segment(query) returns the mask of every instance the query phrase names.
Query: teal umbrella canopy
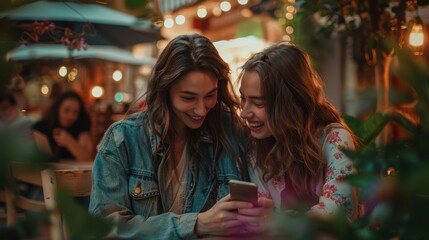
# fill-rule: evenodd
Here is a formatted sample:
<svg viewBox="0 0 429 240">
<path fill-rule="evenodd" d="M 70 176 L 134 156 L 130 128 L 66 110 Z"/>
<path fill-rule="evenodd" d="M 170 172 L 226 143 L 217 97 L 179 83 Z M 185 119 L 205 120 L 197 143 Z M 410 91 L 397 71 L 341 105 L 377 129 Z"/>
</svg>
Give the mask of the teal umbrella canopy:
<svg viewBox="0 0 429 240">
<path fill-rule="evenodd" d="M 9 11 L 0 12 L 0 19 L 5 19 L 16 23 L 18 27 L 24 24 L 28 25 L 35 21 L 48 21 L 53 23 L 56 27 L 63 28 L 67 27 L 76 32 L 85 32 L 85 39 L 89 45 L 105 45 L 130 46 L 135 44 L 152 42 L 163 39 L 158 28 L 153 25 L 150 21 L 138 19 L 134 16 L 97 4 L 92 4 L 64 1 L 59 2 L 43 1 L 37 1 Z"/>
<path fill-rule="evenodd" d="M 70 50 L 59 44 L 29 44 L 31 45 L 18 47 L 6 53 L 6 60 L 11 61 L 27 61 L 45 59 L 49 59 L 51 60 L 73 58 L 71 59 L 99 59 L 114 62 L 126 63 L 133 65 L 146 65 L 153 66 L 155 63 L 155 59 L 146 57 L 135 57 L 129 50 L 113 46 L 102 46 L 98 45 L 92 46 L 85 50 Z"/>
</svg>

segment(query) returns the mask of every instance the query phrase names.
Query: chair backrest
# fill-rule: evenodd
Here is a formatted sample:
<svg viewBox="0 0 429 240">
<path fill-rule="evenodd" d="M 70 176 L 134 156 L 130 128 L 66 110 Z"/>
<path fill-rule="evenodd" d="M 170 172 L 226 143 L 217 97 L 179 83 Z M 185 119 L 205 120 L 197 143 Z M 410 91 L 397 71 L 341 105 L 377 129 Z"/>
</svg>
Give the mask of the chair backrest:
<svg viewBox="0 0 429 240">
<path fill-rule="evenodd" d="M 55 190 L 58 186 L 66 190 L 71 196 L 76 197 L 81 197 L 90 196 L 91 190 L 91 169 L 55 169 L 49 168 L 41 171 L 41 175 L 42 183 L 44 198 L 45 203 L 50 207 L 55 207 Z"/>
<path fill-rule="evenodd" d="M 43 201 L 39 201 L 28 198 L 24 196 L 17 196 L 10 191 L 6 191 L 7 221 L 8 226 L 16 224 L 16 208 L 33 211 L 41 211 L 47 209 L 52 211 L 51 218 L 51 224 L 50 231 L 51 239 L 68 239 L 67 229 L 61 215 L 57 210 L 55 195 L 55 190 L 59 187 L 66 190 L 72 197 L 81 197 L 90 196 L 91 190 L 91 180 L 92 164 L 80 165 L 76 163 L 58 164 L 53 164 L 49 166 L 35 166 L 17 162 L 12 164 L 11 174 L 14 180 L 28 183 L 39 186 L 43 189 Z"/>
<path fill-rule="evenodd" d="M 23 195 L 18 194 L 16 191 L 18 189 L 6 189 L 5 192 L 7 223 L 8 226 L 12 226 L 16 224 L 17 214 L 17 208 L 23 209 L 23 210 L 39 212 L 45 209 L 45 203 L 42 201 L 35 200 Z M 21 182 L 31 184 L 37 186 L 42 187 L 42 183 L 40 173 L 47 166 L 43 167 L 40 165 L 31 165 L 19 162 L 12 162 L 11 165 L 10 174 L 16 186 Z"/>
</svg>

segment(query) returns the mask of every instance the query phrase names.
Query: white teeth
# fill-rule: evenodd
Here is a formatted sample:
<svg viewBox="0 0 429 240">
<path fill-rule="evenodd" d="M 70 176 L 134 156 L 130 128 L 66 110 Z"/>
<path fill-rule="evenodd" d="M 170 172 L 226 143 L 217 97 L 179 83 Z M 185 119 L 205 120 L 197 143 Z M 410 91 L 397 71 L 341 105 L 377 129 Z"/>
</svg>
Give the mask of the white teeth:
<svg viewBox="0 0 429 240">
<path fill-rule="evenodd" d="M 249 123 L 249 127 L 254 128 L 260 127 L 264 124 L 262 123 Z"/>
<path fill-rule="evenodd" d="M 190 116 L 191 118 L 195 120 L 199 120 L 203 118 L 200 116 Z"/>
</svg>

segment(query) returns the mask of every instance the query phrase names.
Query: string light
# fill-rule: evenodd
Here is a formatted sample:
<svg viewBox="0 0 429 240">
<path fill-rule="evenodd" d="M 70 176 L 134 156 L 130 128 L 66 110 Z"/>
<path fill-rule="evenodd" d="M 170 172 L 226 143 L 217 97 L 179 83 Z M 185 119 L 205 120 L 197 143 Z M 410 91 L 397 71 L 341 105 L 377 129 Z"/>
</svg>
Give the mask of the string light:
<svg viewBox="0 0 429 240">
<path fill-rule="evenodd" d="M 185 16 L 180 14 L 181 15 L 177 15 L 175 19 L 176 24 L 181 25 L 183 25 L 184 24 L 186 20 Z"/>
<path fill-rule="evenodd" d="M 221 15 L 222 14 L 222 10 L 218 7 L 214 7 L 212 10 L 213 15 L 217 17 Z"/>
<path fill-rule="evenodd" d="M 283 7 L 279 8 L 278 17 L 278 22 L 280 26 L 284 29 L 284 36 L 282 37 L 283 41 L 289 42 L 294 41 L 294 30 L 292 22 L 293 19 L 297 10 L 294 5 L 295 1 L 296 0 L 282 0 L 281 3 Z"/>
<path fill-rule="evenodd" d="M 49 92 L 49 87 L 45 84 L 42 85 L 40 90 L 43 95 L 47 95 Z"/>
<path fill-rule="evenodd" d="M 231 3 L 230 3 L 227 1 L 222 1 L 220 4 L 220 9 L 225 12 L 227 12 L 231 10 Z"/>
<path fill-rule="evenodd" d="M 112 75 L 113 80 L 117 82 L 121 80 L 123 76 L 121 71 L 119 70 L 115 70 Z"/>
<path fill-rule="evenodd" d="M 100 86 L 94 86 L 91 91 L 92 96 L 96 98 L 100 98 L 103 94 L 103 92 L 104 92 L 102 87 Z"/>
<path fill-rule="evenodd" d="M 172 18 L 168 17 L 166 17 L 164 21 L 164 27 L 167 28 L 172 28 L 174 26 L 174 22 Z"/>
<path fill-rule="evenodd" d="M 207 10 L 205 6 L 200 6 L 199 8 L 198 6 L 197 12 L 197 16 L 200 18 L 205 18 L 207 15 Z"/>
<path fill-rule="evenodd" d="M 58 72 L 61 77 L 63 77 L 67 75 L 67 68 L 64 66 L 62 66 L 60 67 Z"/>
</svg>

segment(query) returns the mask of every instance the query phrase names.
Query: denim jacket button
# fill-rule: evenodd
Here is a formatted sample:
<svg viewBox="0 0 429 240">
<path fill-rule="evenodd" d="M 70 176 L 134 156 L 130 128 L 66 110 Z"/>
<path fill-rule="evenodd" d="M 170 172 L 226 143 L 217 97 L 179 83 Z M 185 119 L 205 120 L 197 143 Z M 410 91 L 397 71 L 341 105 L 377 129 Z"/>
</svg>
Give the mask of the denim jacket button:
<svg viewBox="0 0 429 240">
<path fill-rule="evenodd" d="M 136 194 L 140 194 L 142 190 L 141 188 L 141 184 L 140 180 L 137 184 L 137 185 L 134 190 L 135 195 Z"/>
</svg>

